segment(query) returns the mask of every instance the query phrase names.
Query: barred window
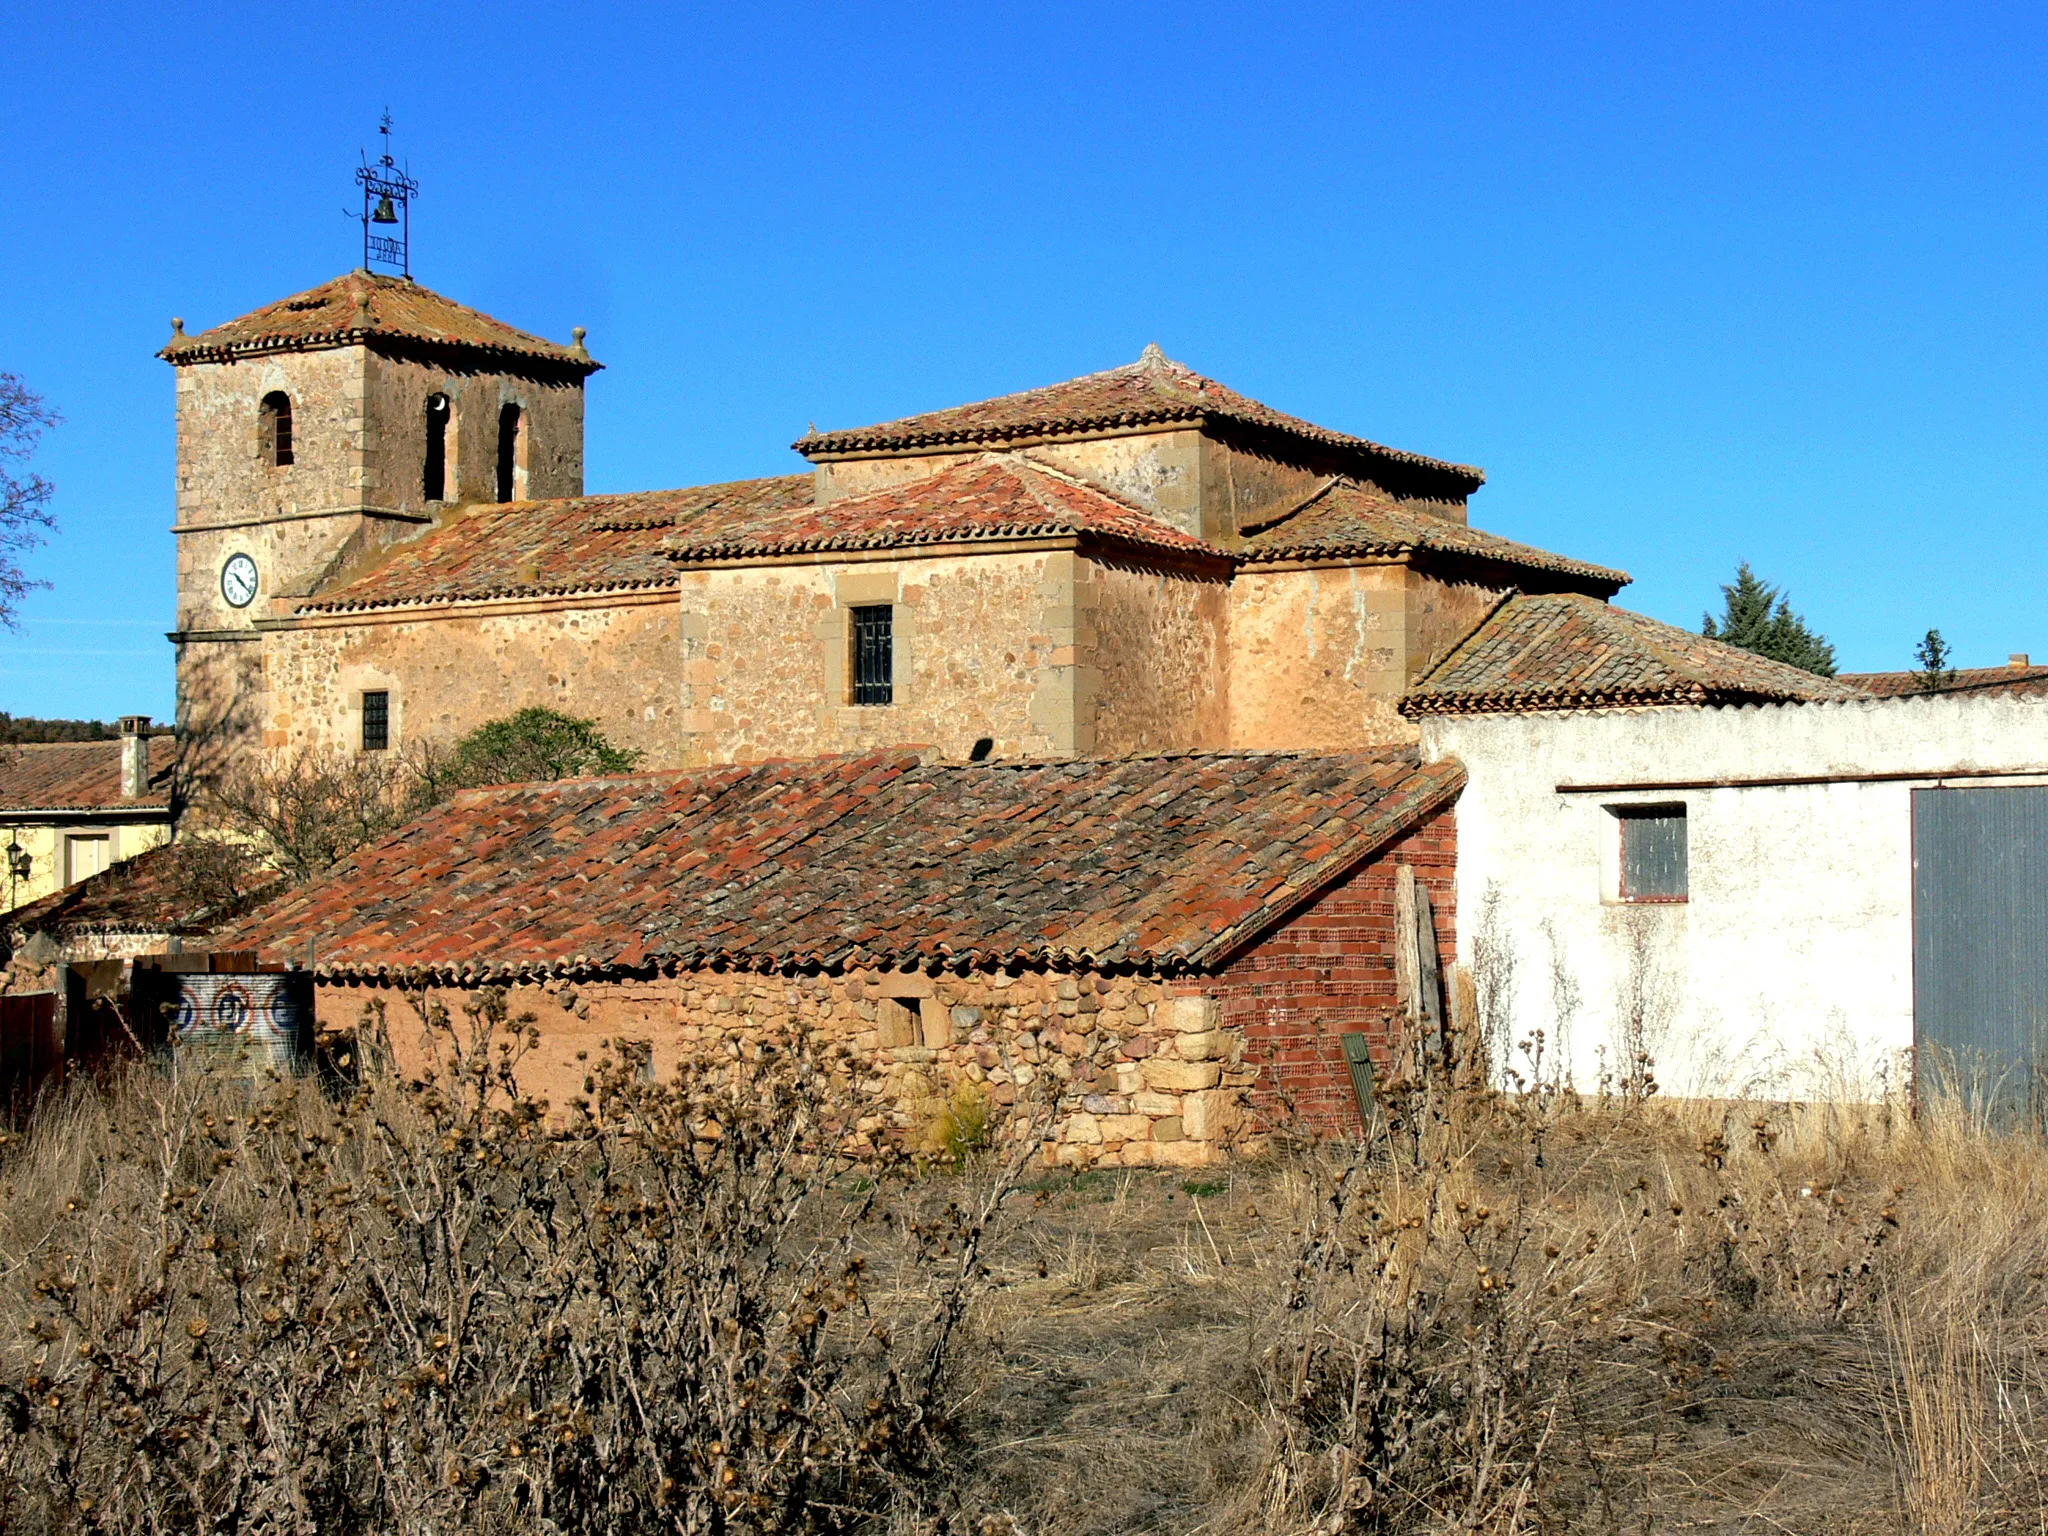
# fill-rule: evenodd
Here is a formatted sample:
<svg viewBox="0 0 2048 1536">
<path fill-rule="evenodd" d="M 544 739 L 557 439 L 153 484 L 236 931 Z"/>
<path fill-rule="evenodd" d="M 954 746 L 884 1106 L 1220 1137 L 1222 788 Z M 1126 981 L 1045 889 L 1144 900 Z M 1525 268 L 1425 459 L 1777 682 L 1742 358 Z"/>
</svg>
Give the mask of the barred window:
<svg viewBox="0 0 2048 1536">
<path fill-rule="evenodd" d="M 279 467 L 286 467 L 294 464 L 294 448 L 292 406 L 288 395 L 282 392 L 271 392 L 263 397 L 260 403 L 261 451 L 266 463 Z"/>
<path fill-rule="evenodd" d="M 1621 824 L 1620 894 L 1624 902 L 1682 902 L 1689 898 L 1688 828 L 1685 805 L 1612 807 Z"/>
<path fill-rule="evenodd" d="M 888 605 L 855 607 L 851 611 L 851 670 L 853 678 L 852 702 L 856 705 L 889 705 L 893 703 L 893 609 Z"/>
<path fill-rule="evenodd" d="M 389 748 L 389 696 L 387 691 L 365 691 L 362 696 L 362 750 L 367 751 L 383 751 Z"/>
</svg>

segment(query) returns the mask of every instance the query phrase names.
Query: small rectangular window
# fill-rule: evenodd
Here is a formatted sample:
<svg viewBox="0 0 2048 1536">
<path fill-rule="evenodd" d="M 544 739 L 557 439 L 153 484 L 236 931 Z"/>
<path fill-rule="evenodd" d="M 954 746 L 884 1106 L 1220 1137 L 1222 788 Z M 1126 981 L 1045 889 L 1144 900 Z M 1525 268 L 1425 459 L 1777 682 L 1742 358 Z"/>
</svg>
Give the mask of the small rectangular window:
<svg viewBox="0 0 2048 1536">
<path fill-rule="evenodd" d="M 1689 862 L 1686 808 L 1682 805 L 1613 807 L 1620 823 L 1621 843 L 1620 874 L 1620 897 L 1627 902 L 1683 902 L 1689 898 Z"/>
<path fill-rule="evenodd" d="M 387 691 L 366 691 L 362 696 L 362 750 L 367 751 L 383 751 L 389 748 L 389 696 Z"/>
<path fill-rule="evenodd" d="M 65 880 L 68 885 L 105 871 L 110 865 L 110 839 L 106 834 L 67 837 L 65 849 Z"/>
<path fill-rule="evenodd" d="M 851 611 L 851 668 L 853 676 L 852 702 L 856 705 L 889 705 L 893 703 L 893 609 L 888 605 L 855 607 Z"/>
</svg>

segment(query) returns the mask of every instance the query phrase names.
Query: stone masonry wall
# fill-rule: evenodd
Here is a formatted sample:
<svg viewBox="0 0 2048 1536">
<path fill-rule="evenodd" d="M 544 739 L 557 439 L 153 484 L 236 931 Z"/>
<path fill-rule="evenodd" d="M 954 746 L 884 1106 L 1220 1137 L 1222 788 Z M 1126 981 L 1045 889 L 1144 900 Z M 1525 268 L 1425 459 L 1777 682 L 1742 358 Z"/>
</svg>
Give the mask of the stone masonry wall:
<svg viewBox="0 0 2048 1536">
<path fill-rule="evenodd" d="M 1043 1155 L 1058 1165 L 1196 1166 L 1217 1161 L 1242 1140 L 1248 1124 L 1239 1106 L 1257 1071 L 1241 1059 L 1242 1039 L 1219 1025 L 1216 1005 L 1156 979 L 1098 973 L 937 976 L 909 973 L 779 976 L 703 971 L 668 979 L 514 987 L 508 999 L 515 1013 L 533 1013 L 543 1043 L 519 1068 L 522 1088 L 565 1106 L 607 1040 L 647 1042 L 657 1075 L 671 1073 L 684 1046 L 727 1040 L 742 1051 L 801 1023 L 823 1041 L 852 1045 L 862 1072 L 857 1084 L 876 1106 L 859 1130 L 871 1140 L 919 1145 L 958 1086 L 979 1083 L 1005 1112 L 1048 1098 L 1055 1115 Z M 383 999 L 402 1058 L 415 1034 L 403 998 L 390 991 L 322 985 L 315 1006 L 322 1029 L 351 1028 L 370 999 Z M 1008 1134 L 1023 1134 L 1031 1122 L 1007 1113 Z"/>
<path fill-rule="evenodd" d="M 583 599 L 578 606 L 535 601 L 404 617 L 352 615 L 310 619 L 293 629 L 268 634 L 263 642 L 267 717 L 263 743 L 272 749 L 310 745 L 354 747 L 360 743 L 360 699 L 365 690 L 388 691 L 393 747 L 431 738 L 449 742 L 482 723 L 534 704 L 596 720 L 613 744 L 642 751 L 644 769 L 677 767 L 680 703 L 674 683 L 679 620 L 673 591 Z"/>
<path fill-rule="evenodd" d="M 410 511 L 427 511 L 423 488 L 426 441 L 426 400 L 437 393 L 451 401 L 444 499 L 448 502 L 495 502 L 500 414 L 505 404 L 517 405 L 523 413 L 523 428 L 515 461 L 514 501 L 583 495 L 585 392 L 581 381 L 431 364 L 373 353 L 367 366 L 371 412 L 371 483 L 377 505 Z"/>
<path fill-rule="evenodd" d="M 1092 618 L 1094 751 L 1103 754 L 1224 747 L 1228 744 L 1227 642 L 1228 588 L 1224 581 L 1093 560 L 1088 562 L 1090 579 L 1081 590 Z"/>
<path fill-rule="evenodd" d="M 1342 750 L 1368 744 L 1415 739 L 1415 728 L 1396 713 L 1394 704 L 1405 685 L 1406 567 L 1388 564 L 1274 571 L 1253 568 L 1238 571 L 1230 590 L 1231 745 L 1243 748 Z"/>
<path fill-rule="evenodd" d="M 1399 1034 L 1394 932 L 1395 868 L 1409 864 L 1430 895 L 1441 963 L 1446 970 L 1456 957 L 1456 820 L 1448 807 L 1398 841 L 1237 958 L 1205 990 L 1218 1002 L 1222 1028 L 1245 1041 L 1245 1059 L 1263 1068 L 1252 1102 L 1268 1126 L 1292 1115 L 1325 1133 L 1355 1133 L 1361 1121 L 1340 1039 L 1347 1032 L 1367 1034 L 1377 1070 L 1392 1067 Z"/>
<path fill-rule="evenodd" d="M 684 763 L 751 762 L 774 756 L 808 756 L 914 743 L 934 745 L 949 756 L 965 758 L 977 738 L 989 736 L 1002 756 L 1063 756 L 1091 749 L 1077 716 L 1076 555 L 1055 551 L 820 564 L 787 564 L 683 573 L 681 649 Z M 851 608 L 882 603 L 894 607 L 895 698 L 888 706 L 854 706 L 849 671 Z"/>
</svg>

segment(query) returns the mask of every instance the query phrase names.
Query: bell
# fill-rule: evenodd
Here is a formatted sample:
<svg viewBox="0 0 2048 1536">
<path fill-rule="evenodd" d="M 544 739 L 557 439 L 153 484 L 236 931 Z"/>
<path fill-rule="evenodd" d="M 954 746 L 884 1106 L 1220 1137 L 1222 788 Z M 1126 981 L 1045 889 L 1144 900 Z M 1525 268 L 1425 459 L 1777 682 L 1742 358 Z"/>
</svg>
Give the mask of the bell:
<svg viewBox="0 0 2048 1536">
<path fill-rule="evenodd" d="M 390 196 L 383 196 L 379 200 L 371 216 L 371 222 L 384 225 L 398 224 L 398 218 Z"/>
</svg>

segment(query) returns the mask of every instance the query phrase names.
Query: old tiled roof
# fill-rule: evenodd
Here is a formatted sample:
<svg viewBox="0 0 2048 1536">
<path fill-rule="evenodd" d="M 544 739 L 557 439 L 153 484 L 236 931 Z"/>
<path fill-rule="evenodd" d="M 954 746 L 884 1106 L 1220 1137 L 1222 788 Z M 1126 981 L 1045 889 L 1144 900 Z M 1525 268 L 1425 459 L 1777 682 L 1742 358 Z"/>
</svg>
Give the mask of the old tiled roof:
<svg viewBox="0 0 2048 1536">
<path fill-rule="evenodd" d="M 58 937 L 82 934 L 204 934 L 246 909 L 276 886 L 278 877 L 254 868 L 247 870 L 239 894 L 223 899 L 208 890 L 219 881 L 194 879 L 195 844 L 180 841 L 153 848 L 4 915 L 4 925 L 22 934 L 48 933 Z"/>
<path fill-rule="evenodd" d="M 1441 554 L 1560 577 L 1604 597 L 1630 582 L 1628 573 L 1560 556 L 1420 511 L 1369 484 L 1337 479 L 1278 519 L 1248 532 L 1238 553 L 1246 563 L 1410 555 L 1419 552 Z"/>
<path fill-rule="evenodd" d="M 667 545 L 674 560 L 691 562 L 822 551 L 859 550 L 1019 538 L 1084 534 L 1121 544 L 1217 555 L 1212 547 L 1104 491 L 1011 455 L 986 453 L 937 474 L 871 492 L 815 505 L 769 508 L 746 506 L 716 507 L 679 521 Z"/>
<path fill-rule="evenodd" d="M 1666 705 L 1845 699 L 1858 696 L 1853 688 L 1579 594 L 1513 595 L 1504 600 L 1405 695 L 1398 706 L 1408 716 Z"/>
<path fill-rule="evenodd" d="M 357 270 L 191 337 L 179 331 L 157 355 L 174 364 L 217 362 L 272 352 L 318 350 L 375 341 L 402 348 L 407 344 L 542 361 L 586 377 L 601 368 L 579 342 L 567 348 L 515 328 L 436 293 L 408 279 Z"/>
<path fill-rule="evenodd" d="M 596 975 L 721 965 L 743 968 L 1100 963 L 1173 970 L 1216 966 L 1318 890 L 1456 795 L 1465 778 L 1455 761 L 1423 765 L 1412 748 L 1338 755 L 1215 753 L 1045 763 L 929 764 L 911 751 L 488 789 L 465 793 L 220 936 L 223 946 L 314 958 L 326 977 L 472 984 L 554 974 Z"/>
<path fill-rule="evenodd" d="M 1042 388 L 854 430 L 809 433 L 792 446 L 812 459 L 1010 443 L 1154 425 L 1218 423 L 1315 449 L 1317 456 L 1404 467 L 1443 481 L 1450 494 L 1466 495 L 1484 482 L 1483 470 L 1401 451 L 1285 415 L 1171 360 L 1152 345 L 1138 362 Z"/>
<path fill-rule="evenodd" d="M 170 779 L 176 756 L 176 740 L 168 734 L 148 737 L 150 772 L 149 793 L 132 799 L 121 796 L 121 740 L 0 745 L 0 811 L 50 810 L 61 811 L 169 807 Z"/>
<path fill-rule="evenodd" d="M 814 484 L 809 473 L 677 490 L 463 507 L 416 540 L 394 545 L 374 568 L 299 606 L 301 612 L 355 612 L 453 601 L 665 589 L 679 585 L 676 572 L 663 553 L 663 541 L 679 524 L 701 517 L 742 521 L 810 503 Z"/>
<path fill-rule="evenodd" d="M 1912 696 L 1931 693 L 2029 693 L 2048 692 L 2048 666 L 2010 666 L 1953 670 L 1932 687 L 1925 673 L 1918 671 L 1838 674 L 1838 681 L 1862 693 L 1883 697 Z"/>
</svg>

